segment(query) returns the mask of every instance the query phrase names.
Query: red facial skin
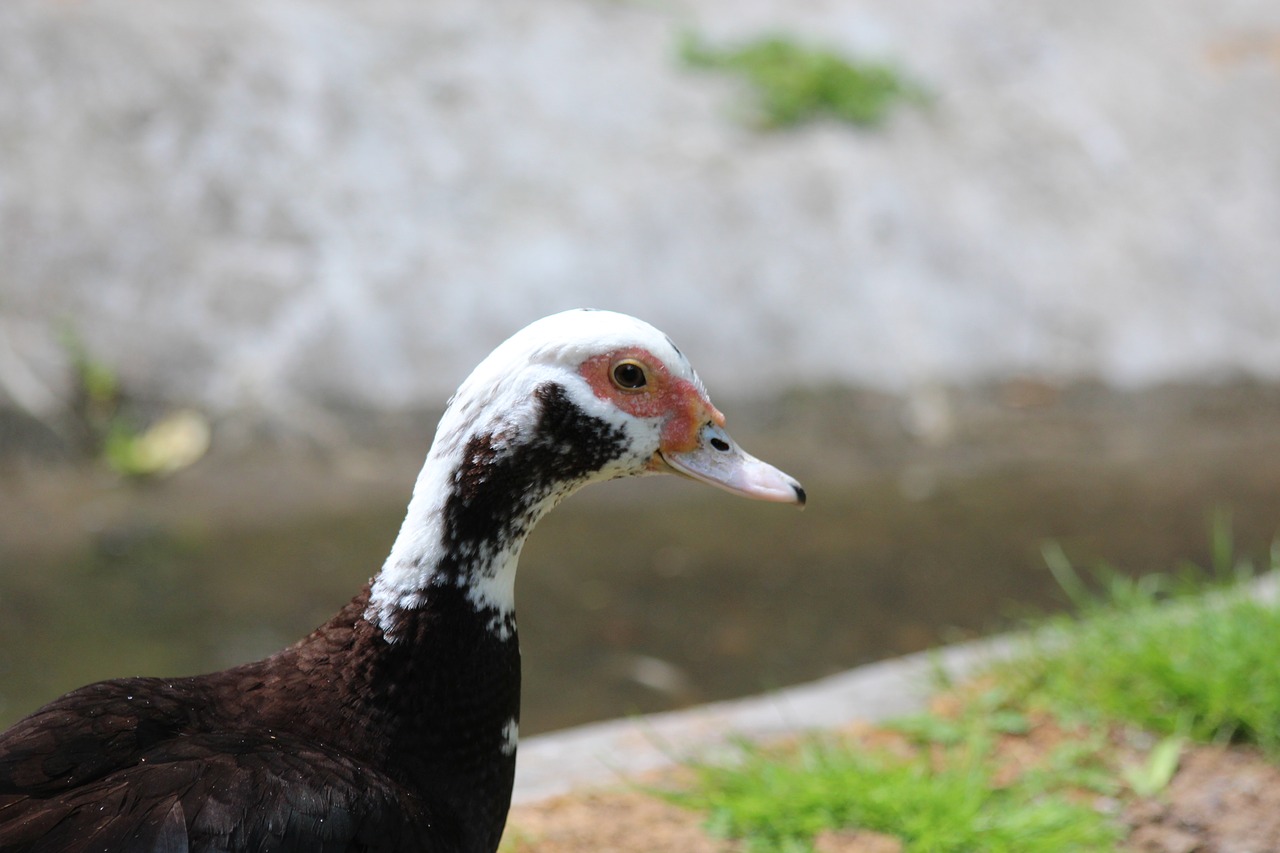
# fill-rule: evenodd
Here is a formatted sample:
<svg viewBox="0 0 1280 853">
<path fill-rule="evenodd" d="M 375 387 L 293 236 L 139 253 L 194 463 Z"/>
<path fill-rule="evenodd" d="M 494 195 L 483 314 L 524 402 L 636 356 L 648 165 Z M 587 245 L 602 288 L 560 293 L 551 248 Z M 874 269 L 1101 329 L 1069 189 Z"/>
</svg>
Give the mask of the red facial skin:
<svg viewBox="0 0 1280 853">
<path fill-rule="evenodd" d="M 613 402 L 620 409 L 641 418 L 665 417 L 661 433 L 660 445 L 662 450 L 674 453 L 692 451 L 699 445 L 698 432 L 707 421 L 723 427 L 724 417 L 699 391 L 694 384 L 684 379 L 672 376 L 664 363 L 642 348 L 623 348 L 587 359 L 578 369 L 597 397 Z M 644 368 L 647 382 L 643 387 L 635 389 L 621 388 L 612 379 L 613 369 L 618 363 L 627 360 L 638 362 Z"/>
</svg>

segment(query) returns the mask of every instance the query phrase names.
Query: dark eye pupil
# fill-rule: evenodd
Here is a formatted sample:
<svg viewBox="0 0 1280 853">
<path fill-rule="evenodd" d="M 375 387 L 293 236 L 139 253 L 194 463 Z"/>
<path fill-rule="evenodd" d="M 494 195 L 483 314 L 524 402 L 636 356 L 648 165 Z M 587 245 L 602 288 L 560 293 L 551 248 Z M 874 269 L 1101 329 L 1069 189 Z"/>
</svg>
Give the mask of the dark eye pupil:
<svg viewBox="0 0 1280 853">
<path fill-rule="evenodd" d="M 642 388 L 646 383 L 646 379 L 643 371 L 640 366 L 632 363 L 624 363 L 616 366 L 613 373 L 615 380 L 620 387 L 631 389 Z"/>
</svg>

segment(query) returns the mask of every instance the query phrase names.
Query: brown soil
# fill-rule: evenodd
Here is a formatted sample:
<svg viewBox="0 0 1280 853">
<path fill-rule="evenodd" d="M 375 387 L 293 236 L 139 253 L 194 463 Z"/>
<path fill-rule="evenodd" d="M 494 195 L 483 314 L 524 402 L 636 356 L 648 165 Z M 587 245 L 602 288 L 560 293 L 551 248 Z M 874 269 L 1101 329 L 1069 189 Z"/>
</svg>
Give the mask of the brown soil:
<svg viewBox="0 0 1280 853">
<path fill-rule="evenodd" d="M 1254 751 L 1238 748 L 1200 747 L 1184 756 L 1177 774 L 1163 797 L 1133 803 L 1125 814 L 1133 829 L 1129 839 L 1129 849 L 1146 853 L 1261 853 L 1280 850 L 1280 768 L 1267 762 Z"/>
<path fill-rule="evenodd" d="M 1156 797 L 1100 802 L 1099 807 L 1117 810 L 1130 833 L 1121 850 L 1133 853 L 1258 853 L 1280 851 L 1280 769 L 1249 748 L 1200 746 L 1186 749 L 1171 784 Z M 513 853 L 634 853 L 672 850 L 684 853 L 741 853 L 746 846 L 710 836 L 701 828 L 703 815 L 670 804 L 639 790 L 616 790 L 574 794 L 512 808 L 504 850 Z M 1013 773 L 1036 762 L 1072 734 L 1044 720 L 1024 736 L 1007 738 L 1000 751 L 1003 772 Z M 850 829 L 825 832 L 814 841 L 817 853 L 901 853 L 905 848 L 899 839 L 873 832 Z M 852 735 L 860 741 L 890 747 L 896 735 L 865 727 Z M 1116 764 L 1143 760 L 1141 751 L 1125 745 L 1123 735 L 1116 735 Z M 667 776 L 660 784 L 679 786 L 679 777 Z"/>
</svg>

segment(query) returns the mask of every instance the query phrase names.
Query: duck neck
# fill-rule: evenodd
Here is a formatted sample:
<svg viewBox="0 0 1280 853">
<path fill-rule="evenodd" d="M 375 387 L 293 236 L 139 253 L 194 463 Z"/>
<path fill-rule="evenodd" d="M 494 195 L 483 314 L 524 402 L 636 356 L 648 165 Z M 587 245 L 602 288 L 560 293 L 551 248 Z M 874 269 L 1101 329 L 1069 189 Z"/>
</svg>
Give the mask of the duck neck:
<svg viewBox="0 0 1280 853">
<path fill-rule="evenodd" d="M 366 616 L 392 644 L 399 642 L 414 612 L 427 608 L 448 589 L 459 590 L 473 612 L 500 641 L 515 636 L 514 584 L 518 558 L 528 534 L 537 521 L 567 495 L 594 478 L 616 476 L 612 469 L 624 463 L 629 443 L 624 429 L 582 412 L 562 385 L 547 383 L 536 387 L 521 403 L 491 417 L 469 413 L 466 404 L 455 403 L 445 415 L 418 481 L 402 527 L 384 567 L 373 583 Z M 473 426 L 460 429 L 463 417 Z"/>
<path fill-rule="evenodd" d="M 433 451 L 420 476 L 399 535 L 379 575 L 373 580 L 366 618 L 381 630 L 388 643 L 397 644 L 408 639 L 407 631 L 420 611 L 432 610 L 448 600 L 471 612 L 500 641 L 515 636 L 514 583 L 519 556 L 531 526 L 554 505 L 556 495 L 545 489 L 531 491 L 502 469 L 503 452 L 490 435 L 475 435 L 456 454 L 438 455 Z"/>
<path fill-rule="evenodd" d="M 523 406 L 506 406 L 500 418 L 478 418 L 456 401 L 444 418 L 420 476 L 404 522 L 384 567 L 367 590 L 298 653 L 314 645 L 325 653 L 341 645 L 362 659 L 351 668 L 367 710 L 363 736 L 397 773 L 431 800 L 448 803 L 459 821 L 459 832 L 472 838 L 458 850 L 491 850 L 496 846 L 512 791 L 519 718 L 520 662 L 513 594 L 517 561 L 532 525 L 569 493 L 595 478 L 618 476 L 620 466 L 628 465 L 626 431 L 582 412 L 559 384 L 547 383 L 523 397 Z M 346 642 L 348 625 L 358 640 Z"/>
</svg>

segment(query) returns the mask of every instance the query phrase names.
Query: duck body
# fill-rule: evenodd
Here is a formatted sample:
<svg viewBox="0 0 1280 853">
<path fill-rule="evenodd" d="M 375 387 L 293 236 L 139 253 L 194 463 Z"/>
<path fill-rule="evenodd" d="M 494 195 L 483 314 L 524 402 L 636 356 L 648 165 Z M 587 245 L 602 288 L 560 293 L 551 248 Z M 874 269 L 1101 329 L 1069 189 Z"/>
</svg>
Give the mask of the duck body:
<svg viewBox="0 0 1280 853">
<path fill-rule="evenodd" d="M 389 644 L 365 617 L 368 588 L 321 628 L 296 645 L 266 659 L 208 675 L 174 679 L 134 678 L 97 683 L 71 692 L 17 724 L 0 743 L 0 851 L 60 851 L 490 851 L 497 848 L 516 769 L 511 727 L 518 718 L 520 673 L 517 636 L 498 637 L 452 587 L 415 612 L 399 641 Z"/>
<path fill-rule="evenodd" d="M 798 483 L 732 446 L 693 371 L 665 336 L 634 318 L 603 312 L 575 311 L 538 321 L 502 345 L 464 382 L 447 410 L 414 491 L 403 527 L 381 572 L 328 622 L 294 645 L 260 661 L 205 675 L 171 679 L 129 678 L 92 684 L 58 698 L 0 734 L 0 853 L 194 853 L 200 851 L 430 851 L 434 853 L 492 853 L 500 841 L 513 786 L 519 717 L 520 657 L 514 610 L 514 574 L 520 550 L 534 523 L 564 497 L 588 482 L 671 469 L 750 497 L 804 503 Z"/>
</svg>

